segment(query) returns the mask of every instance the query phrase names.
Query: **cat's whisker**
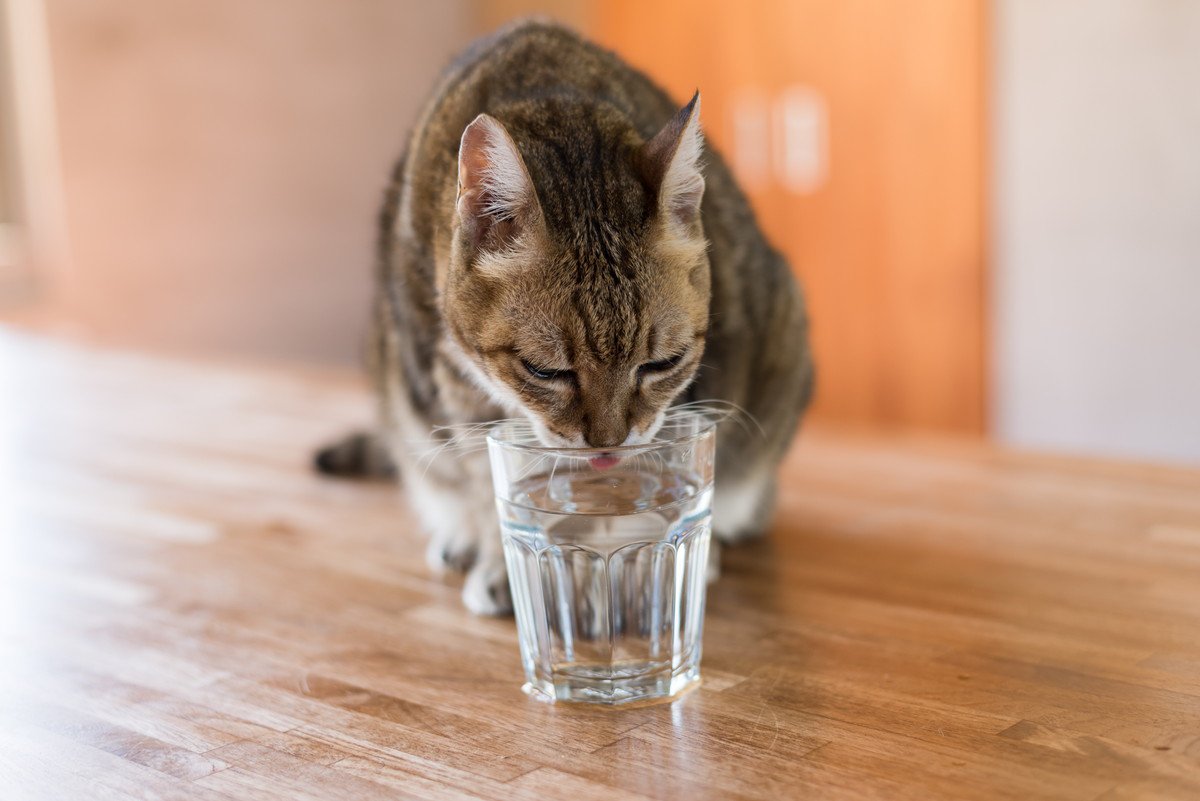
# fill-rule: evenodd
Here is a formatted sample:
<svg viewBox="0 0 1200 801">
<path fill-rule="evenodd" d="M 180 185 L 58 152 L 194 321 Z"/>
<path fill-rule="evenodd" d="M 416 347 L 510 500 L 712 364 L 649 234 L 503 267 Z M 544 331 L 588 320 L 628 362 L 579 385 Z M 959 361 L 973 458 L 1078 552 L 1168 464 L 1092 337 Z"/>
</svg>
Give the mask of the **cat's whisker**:
<svg viewBox="0 0 1200 801">
<path fill-rule="evenodd" d="M 686 413 L 694 413 L 712 415 L 718 425 L 730 419 L 739 424 L 744 430 L 749 431 L 745 424 L 748 422 L 754 426 L 760 436 L 766 437 L 765 431 L 755 416 L 750 413 L 743 407 L 731 401 L 720 399 L 704 399 L 681 404 L 671 407 L 668 411 L 668 420 L 673 411 L 677 416 Z"/>
<path fill-rule="evenodd" d="M 514 479 L 514 481 L 519 481 L 527 478 L 542 466 L 549 457 L 549 454 L 543 454 L 536 461 L 532 462 L 528 469 Z"/>
<path fill-rule="evenodd" d="M 482 449 L 487 446 L 474 434 L 465 434 L 465 433 L 440 443 L 435 444 L 413 453 L 417 458 L 417 466 L 421 468 L 421 475 L 425 476 L 435 460 L 446 453 L 454 453 L 461 456 Z M 430 440 L 425 440 L 419 444 L 426 444 Z"/>
<path fill-rule="evenodd" d="M 408 440 L 409 444 L 417 446 L 411 453 L 416 458 L 418 467 L 422 467 L 422 476 L 427 475 L 429 469 L 438 458 L 447 455 L 454 455 L 460 458 L 486 450 L 486 436 L 491 429 L 498 425 L 510 425 L 518 430 L 532 434 L 532 426 L 527 418 L 502 418 L 489 421 L 439 425 L 433 426 L 430 431 L 432 437 L 419 440 Z M 447 433 L 451 435 L 439 442 L 438 437 Z"/>
<path fill-rule="evenodd" d="M 528 422 L 517 418 L 510 418 L 474 423 L 439 425 L 432 428 L 431 433 L 437 435 L 447 432 L 452 432 L 451 440 L 453 440 L 485 433 L 495 426 L 504 424 L 513 425 L 523 422 Z"/>
</svg>

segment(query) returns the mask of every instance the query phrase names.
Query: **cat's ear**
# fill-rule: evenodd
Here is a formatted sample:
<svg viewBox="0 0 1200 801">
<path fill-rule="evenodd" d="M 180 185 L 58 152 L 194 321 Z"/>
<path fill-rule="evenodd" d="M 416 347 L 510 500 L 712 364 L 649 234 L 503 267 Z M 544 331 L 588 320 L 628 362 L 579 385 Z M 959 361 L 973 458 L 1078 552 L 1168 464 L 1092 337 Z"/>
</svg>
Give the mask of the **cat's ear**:
<svg viewBox="0 0 1200 801">
<path fill-rule="evenodd" d="M 479 114 L 465 129 L 461 139 L 458 157 L 458 185 L 457 212 L 464 230 L 473 249 L 500 250 L 517 238 L 538 212 L 537 199 L 529 173 L 512 138 L 500 122 L 487 114 Z"/>
<path fill-rule="evenodd" d="M 657 195 L 659 208 L 671 221 L 689 226 L 697 221 L 705 185 L 700 169 L 700 159 L 703 148 L 703 138 L 700 127 L 700 95 L 698 90 L 689 103 L 685 106 L 650 140 L 643 145 L 640 155 L 642 171 L 648 187 Z"/>
</svg>

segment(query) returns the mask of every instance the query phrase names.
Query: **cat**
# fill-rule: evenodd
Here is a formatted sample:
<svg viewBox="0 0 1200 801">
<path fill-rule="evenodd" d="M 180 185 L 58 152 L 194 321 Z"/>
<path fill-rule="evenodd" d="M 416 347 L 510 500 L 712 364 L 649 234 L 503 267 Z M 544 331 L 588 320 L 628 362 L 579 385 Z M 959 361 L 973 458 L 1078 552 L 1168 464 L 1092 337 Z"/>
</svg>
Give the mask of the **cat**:
<svg viewBox="0 0 1200 801">
<path fill-rule="evenodd" d="M 463 603 L 478 614 L 504 614 L 512 609 L 484 449 L 455 448 L 463 431 L 482 432 L 485 422 L 515 414 L 528 419 L 546 446 L 608 447 L 649 441 L 676 400 L 722 405 L 747 419 L 718 429 L 714 533 L 726 544 L 764 532 L 773 508 L 777 469 L 812 393 L 814 372 L 803 296 L 783 257 L 769 245 L 723 159 L 702 142 L 700 93 L 680 109 L 644 74 L 563 26 L 527 20 L 474 43 L 443 75 L 394 170 L 381 214 L 376 287 L 366 359 L 382 413 L 378 425 L 325 448 L 315 458 L 320 471 L 343 475 L 397 474 L 429 537 L 426 559 L 434 569 L 466 571 Z M 425 458 L 425 448 L 447 445 L 438 458 Z"/>
</svg>

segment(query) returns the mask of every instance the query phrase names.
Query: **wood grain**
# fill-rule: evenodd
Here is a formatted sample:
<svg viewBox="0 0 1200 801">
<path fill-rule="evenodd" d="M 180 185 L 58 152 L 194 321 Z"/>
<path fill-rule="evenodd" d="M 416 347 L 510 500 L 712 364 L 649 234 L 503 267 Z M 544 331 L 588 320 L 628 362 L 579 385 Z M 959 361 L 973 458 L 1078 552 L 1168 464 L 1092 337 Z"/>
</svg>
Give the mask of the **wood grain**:
<svg viewBox="0 0 1200 801">
<path fill-rule="evenodd" d="M 1200 790 L 1200 472 L 1011 453 L 945 439 L 856 437 L 810 430 L 787 462 L 779 515 L 770 538 L 726 553 L 724 577 L 710 592 L 702 688 L 673 704 L 619 711 L 547 706 L 523 696 L 513 622 L 473 618 L 459 606 L 458 579 L 429 576 L 411 517 L 391 486 L 321 480 L 306 465 L 313 445 L 369 414 L 370 400 L 353 376 L 180 362 L 74 346 L 0 329 L 0 799 L 27 799 L 581 799 L 1195 799 Z"/>
</svg>

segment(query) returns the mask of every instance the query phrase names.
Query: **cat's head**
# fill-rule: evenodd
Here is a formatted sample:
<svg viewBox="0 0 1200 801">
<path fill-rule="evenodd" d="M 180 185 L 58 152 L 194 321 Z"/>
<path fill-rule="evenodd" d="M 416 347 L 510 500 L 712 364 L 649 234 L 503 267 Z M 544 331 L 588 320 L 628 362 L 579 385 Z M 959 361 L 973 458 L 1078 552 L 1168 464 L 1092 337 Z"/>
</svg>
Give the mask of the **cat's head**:
<svg viewBox="0 0 1200 801">
<path fill-rule="evenodd" d="M 702 148 L 698 93 L 656 136 L 644 141 L 623 117 L 611 109 L 543 106 L 525 115 L 518 109 L 501 121 L 481 114 L 463 132 L 459 151 L 458 194 L 453 242 L 442 298 L 450 348 L 461 367 L 503 406 L 528 416 L 545 445 L 602 448 L 648 441 L 661 424 L 665 410 L 694 377 L 704 348 L 709 314 L 710 272 L 700 214 L 704 185 L 699 162 Z"/>
</svg>

